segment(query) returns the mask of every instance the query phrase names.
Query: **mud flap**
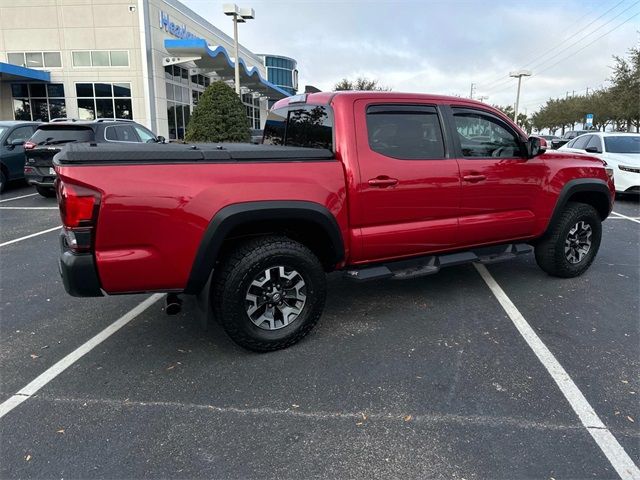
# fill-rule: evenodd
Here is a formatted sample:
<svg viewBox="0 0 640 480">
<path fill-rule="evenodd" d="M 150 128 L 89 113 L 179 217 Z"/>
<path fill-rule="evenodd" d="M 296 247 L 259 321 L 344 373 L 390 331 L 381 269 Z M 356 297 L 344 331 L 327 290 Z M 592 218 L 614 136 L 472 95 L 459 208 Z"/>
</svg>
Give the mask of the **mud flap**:
<svg viewBox="0 0 640 480">
<path fill-rule="evenodd" d="M 195 296 L 196 304 L 196 309 L 198 320 L 203 329 L 207 330 L 214 320 L 213 310 L 211 304 L 211 287 L 213 272 L 212 272 L 202 290 Z"/>
</svg>

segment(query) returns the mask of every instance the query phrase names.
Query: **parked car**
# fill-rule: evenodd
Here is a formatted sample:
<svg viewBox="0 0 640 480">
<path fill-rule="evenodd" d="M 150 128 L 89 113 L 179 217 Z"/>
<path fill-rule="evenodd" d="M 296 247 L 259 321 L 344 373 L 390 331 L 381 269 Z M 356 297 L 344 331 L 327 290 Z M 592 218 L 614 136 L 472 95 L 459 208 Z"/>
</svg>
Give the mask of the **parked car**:
<svg viewBox="0 0 640 480">
<path fill-rule="evenodd" d="M 33 134 L 40 122 L 12 121 L 0 121 L 0 193 L 5 189 L 7 182 L 24 178 L 24 173 L 25 155 L 23 145 Z"/>
<path fill-rule="evenodd" d="M 553 135 L 536 135 L 538 136 L 544 139 L 545 139 L 546 144 L 551 148 L 553 139 L 554 140 L 559 140 L 560 138 L 559 136 Z"/>
<path fill-rule="evenodd" d="M 592 264 L 600 244 L 603 220 L 611 213 L 614 195 L 613 180 L 600 159 L 566 152 L 543 153 L 538 137 L 529 137 L 500 111 L 476 101 L 453 97 L 387 92 L 342 92 L 298 95 L 278 101 L 268 115 L 263 144 L 203 144 L 197 145 L 69 144 L 55 158 L 58 198 L 62 220 L 60 270 L 66 291 L 75 297 L 142 292 L 169 292 L 166 305 L 176 312 L 180 293 L 196 295 L 201 308 L 209 309 L 236 343 L 258 352 L 288 347 L 308 335 L 322 314 L 326 293 L 325 271 L 341 270 L 354 281 L 388 278 L 405 279 L 438 272 L 441 267 L 469 262 L 495 262 L 534 250 L 537 264 L 551 276 L 572 277 L 582 274 Z"/>
<path fill-rule="evenodd" d="M 130 120 L 114 119 L 100 119 L 92 121 L 79 121 L 67 119 L 59 119 L 39 125 L 32 137 L 24 144 L 26 159 L 24 167 L 24 175 L 28 183 L 35 186 L 39 194 L 46 197 L 55 197 L 54 185 L 55 175 L 52 161 L 54 156 L 66 144 L 74 142 L 111 143 L 164 143 L 164 137 L 157 137 L 149 130 L 143 126 Z"/>
<path fill-rule="evenodd" d="M 571 140 L 577 137 L 586 133 L 592 132 L 588 130 L 584 130 L 578 131 L 572 130 L 564 133 L 562 137 L 551 140 L 551 149 L 557 149 L 569 142 Z"/>
<path fill-rule="evenodd" d="M 616 192 L 621 193 L 640 193 L 640 133 L 620 133 L 594 132 L 574 139 L 559 149 L 563 151 L 585 153 L 596 156 L 604 161 L 614 171 L 614 180 Z"/>
</svg>

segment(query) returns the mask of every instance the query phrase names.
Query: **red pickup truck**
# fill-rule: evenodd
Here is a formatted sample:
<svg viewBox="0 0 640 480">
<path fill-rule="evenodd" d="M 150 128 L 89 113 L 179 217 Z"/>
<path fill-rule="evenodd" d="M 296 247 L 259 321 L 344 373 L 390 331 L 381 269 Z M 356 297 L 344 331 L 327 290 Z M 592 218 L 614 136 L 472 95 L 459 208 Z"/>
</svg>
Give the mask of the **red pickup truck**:
<svg viewBox="0 0 640 480">
<path fill-rule="evenodd" d="M 325 300 L 325 271 L 342 270 L 352 279 L 408 278 L 437 272 L 443 266 L 475 261 L 492 262 L 534 250 L 538 265 L 551 276 L 570 277 L 582 274 L 594 260 L 601 240 L 601 223 L 611 212 L 614 196 L 612 176 L 601 160 L 582 154 L 547 152 L 537 137 L 529 137 L 501 112 L 476 101 L 450 97 L 389 92 L 343 92 L 302 95 L 281 100 L 272 107 L 265 128 L 263 145 L 228 144 L 148 145 L 70 144 L 56 156 L 57 192 L 62 221 L 60 269 L 66 290 L 74 296 L 151 292 L 199 295 L 235 342 L 254 351 L 267 351 L 289 346 L 303 338 L 320 318 Z"/>
</svg>

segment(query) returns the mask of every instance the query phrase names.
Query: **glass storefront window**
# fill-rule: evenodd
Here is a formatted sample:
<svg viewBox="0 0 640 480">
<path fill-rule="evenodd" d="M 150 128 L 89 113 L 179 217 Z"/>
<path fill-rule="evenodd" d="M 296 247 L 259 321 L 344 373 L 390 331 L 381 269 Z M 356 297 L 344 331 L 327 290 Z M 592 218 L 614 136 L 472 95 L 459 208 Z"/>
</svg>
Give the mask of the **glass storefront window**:
<svg viewBox="0 0 640 480">
<path fill-rule="evenodd" d="M 133 119 L 131 92 L 131 85 L 128 83 L 76 83 L 76 89 L 78 100 L 78 110 L 80 119 L 89 120 L 99 118 L 112 118 Z"/>
<path fill-rule="evenodd" d="M 64 84 L 23 83 L 21 84 L 12 84 L 11 89 L 13 100 L 14 119 L 18 120 L 41 121 L 45 121 L 66 116 L 66 105 L 64 95 Z"/>
</svg>

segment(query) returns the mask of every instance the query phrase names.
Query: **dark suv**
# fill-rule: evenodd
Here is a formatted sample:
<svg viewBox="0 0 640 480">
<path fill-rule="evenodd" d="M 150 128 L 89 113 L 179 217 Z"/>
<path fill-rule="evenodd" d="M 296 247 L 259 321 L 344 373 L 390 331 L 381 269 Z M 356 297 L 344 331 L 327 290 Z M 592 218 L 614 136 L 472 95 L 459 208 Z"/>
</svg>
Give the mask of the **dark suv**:
<svg viewBox="0 0 640 480">
<path fill-rule="evenodd" d="M 32 136 L 39 122 L 14 121 L 0 121 L 0 192 L 2 192 L 6 186 L 7 182 L 23 178 L 25 156 L 23 146 L 26 140 Z"/>
<path fill-rule="evenodd" d="M 578 131 L 572 130 L 564 133 L 562 137 L 551 140 L 551 149 L 557 149 L 564 145 L 573 139 L 579 136 L 588 133 L 590 133 L 594 130 L 582 130 Z"/>
<path fill-rule="evenodd" d="M 131 143 L 163 143 L 165 138 L 155 136 L 152 132 L 143 126 L 130 120 L 114 119 L 100 119 L 92 121 L 78 121 L 66 119 L 59 119 L 39 126 L 33 135 L 24 145 L 26 160 L 24 170 L 25 177 L 29 184 L 34 185 L 40 195 L 47 197 L 55 197 L 54 185 L 55 175 L 52 161 L 55 154 L 59 152 L 64 145 L 73 142 L 86 142 L 99 143 L 108 142 Z"/>
</svg>

